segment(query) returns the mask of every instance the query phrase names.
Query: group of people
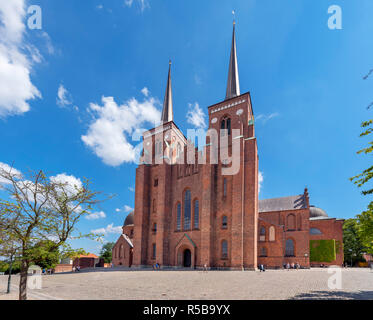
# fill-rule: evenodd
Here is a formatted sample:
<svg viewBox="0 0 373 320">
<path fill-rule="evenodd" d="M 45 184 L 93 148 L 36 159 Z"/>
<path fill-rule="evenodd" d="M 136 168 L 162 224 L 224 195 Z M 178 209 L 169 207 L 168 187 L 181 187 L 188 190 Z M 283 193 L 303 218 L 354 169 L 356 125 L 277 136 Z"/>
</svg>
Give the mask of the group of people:
<svg viewBox="0 0 373 320">
<path fill-rule="evenodd" d="M 153 270 L 160 270 L 160 264 L 156 263 L 154 264 L 153 265 Z"/>
<path fill-rule="evenodd" d="M 291 263 L 291 265 L 288 261 L 288 263 L 283 265 L 285 270 L 296 269 L 294 270 L 300 269 L 301 266 L 300 265 L 297 261 L 297 263 Z"/>
<path fill-rule="evenodd" d="M 42 270 L 42 274 L 44 275 L 48 274 L 52 274 L 53 273 L 53 269 L 47 269 L 43 268 Z"/>
<path fill-rule="evenodd" d="M 79 265 L 75 267 L 73 265 L 72 271 L 75 272 L 80 272 L 80 266 Z"/>
</svg>

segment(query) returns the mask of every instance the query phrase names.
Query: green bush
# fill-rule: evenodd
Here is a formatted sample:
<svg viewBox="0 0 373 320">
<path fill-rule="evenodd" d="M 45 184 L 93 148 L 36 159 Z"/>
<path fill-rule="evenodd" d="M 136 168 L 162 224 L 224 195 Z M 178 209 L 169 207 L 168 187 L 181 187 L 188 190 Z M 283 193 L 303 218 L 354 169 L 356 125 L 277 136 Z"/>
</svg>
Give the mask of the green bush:
<svg viewBox="0 0 373 320">
<path fill-rule="evenodd" d="M 333 239 L 329 240 L 310 240 L 310 261 L 313 262 L 331 262 L 336 260 L 336 241 Z"/>
</svg>

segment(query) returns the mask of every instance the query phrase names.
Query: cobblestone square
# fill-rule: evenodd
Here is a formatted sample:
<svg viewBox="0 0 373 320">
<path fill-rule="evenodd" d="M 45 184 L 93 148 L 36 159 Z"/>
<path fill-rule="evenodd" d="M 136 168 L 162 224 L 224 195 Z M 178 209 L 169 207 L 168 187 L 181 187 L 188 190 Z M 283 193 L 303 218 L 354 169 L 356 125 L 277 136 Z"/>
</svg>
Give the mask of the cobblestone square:
<svg viewBox="0 0 373 320">
<path fill-rule="evenodd" d="M 229 300 L 233 299 L 256 300 L 313 299 L 373 299 L 373 273 L 368 269 L 342 269 L 342 289 L 332 290 L 328 288 L 328 279 L 334 274 L 329 274 L 327 269 L 312 269 L 310 270 L 267 270 L 266 272 L 250 271 L 243 272 L 237 271 L 132 271 L 114 270 L 48 275 L 42 276 L 42 290 L 28 290 L 30 300 L 77 300 L 84 299 L 103 300 L 107 299 L 122 300 L 175 300 L 184 299 L 188 300 L 205 299 Z M 5 295 L 7 276 L 0 276 L 0 300 L 9 299 L 17 299 L 19 277 L 14 275 L 11 295 Z"/>
</svg>

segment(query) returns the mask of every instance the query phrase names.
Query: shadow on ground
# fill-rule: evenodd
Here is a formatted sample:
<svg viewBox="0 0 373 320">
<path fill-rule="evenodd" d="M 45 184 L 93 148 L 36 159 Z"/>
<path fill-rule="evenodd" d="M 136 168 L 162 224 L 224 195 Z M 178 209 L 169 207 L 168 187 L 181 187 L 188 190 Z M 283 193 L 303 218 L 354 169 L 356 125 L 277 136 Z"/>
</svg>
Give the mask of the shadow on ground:
<svg viewBox="0 0 373 320">
<path fill-rule="evenodd" d="M 292 300 L 373 300 L 373 291 L 360 291 L 356 292 L 336 291 L 331 290 L 329 291 L 316 291 L 309 293 L 305 293 L 299 294 L 290 299 Z"/>
</svg>

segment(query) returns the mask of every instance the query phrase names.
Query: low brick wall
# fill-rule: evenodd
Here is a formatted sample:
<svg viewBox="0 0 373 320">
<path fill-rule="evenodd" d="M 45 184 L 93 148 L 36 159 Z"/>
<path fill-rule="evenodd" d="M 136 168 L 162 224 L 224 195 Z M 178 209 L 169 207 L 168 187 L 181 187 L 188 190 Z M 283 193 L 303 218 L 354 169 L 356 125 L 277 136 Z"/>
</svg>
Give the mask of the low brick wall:
<svg viewBox="0 0 373 320">
<path fill-rule="evenodd" d="M 72 272 L 72 265 L 70 264 L 60 264 L 56 266 L 54 270 L 54 273 L 61 273 L 68 272 Z"/>
</svg>

